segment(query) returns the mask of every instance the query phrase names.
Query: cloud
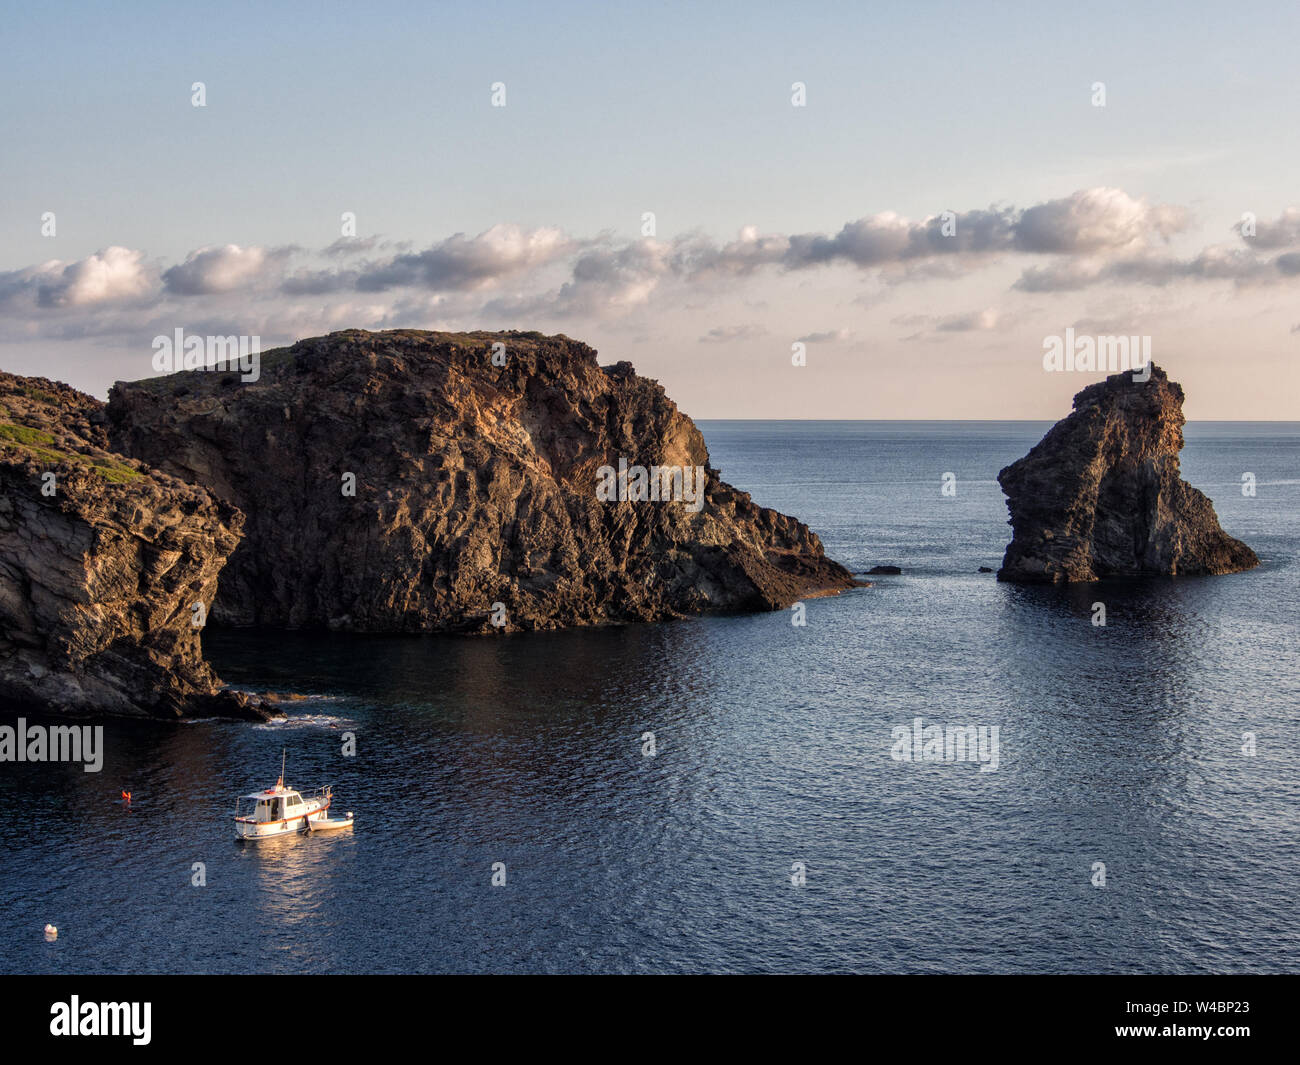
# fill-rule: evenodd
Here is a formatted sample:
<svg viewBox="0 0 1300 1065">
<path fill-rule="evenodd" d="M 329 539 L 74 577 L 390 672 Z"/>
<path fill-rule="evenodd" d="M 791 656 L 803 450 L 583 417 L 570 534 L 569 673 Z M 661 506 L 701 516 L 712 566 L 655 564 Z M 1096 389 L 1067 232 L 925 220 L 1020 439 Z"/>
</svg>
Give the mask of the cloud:
<svg viewBox="0 0 1300 1065">
<path fill-rule="evenodd" d="M 852 333 L 846 329 L 838 329 L 834 330 L 814 332 L 796 338 L 797 341 L 807 343 L 836 343 L 846 341 L 852 337 Z"/>
<path fill-rule="evenodd" d="M 804 234 L 792 236 L 783 263 L 790 270 L 839 261 L 866 268 L 933 257 L 965 254 L 978 256 L 1006 250 L 1011 246 L 1015 223 L 1014 211 L 1009 208 L 991 208 L 957 214 L 933 216 L 919 222 L 912 222 L 892 212 L 885 212 L 846 223 L 835 236 Z"/>
<path fill-rule="evenodd" d="M 1294 276 L 1300 273 L 1300 253 L 1291 252 L 1280 256 L 1273 263 L 1279 271 L 1287 276 Z"/>
<path fill-rule="evenodd" d="M 840 261 L 863 269 L 953 257 L 975 259 L 1001 253 L 1059 254 L 1114 253 L 1156 246 L 1188 226 L 1190 215 L 1182 208 L 1169 205 L 1151 205 L 1118 189 L 1102 187 L 1081 191 L 1022 210 L 997 205 L 961 213 L 947 212 L 914 222 L 889 210 L 848 222 L 835 234 L 806 233 L 789 236 L 759 234 L 753 226 L 742 230 L 738 239 L 715 249 L 698 243 L 684 249 L 683 258 L 695 273 L 722 272 L 743 276 L 765 265 L 778 265 L 791 271 Z"/>
<path fill-rule="evenodd" d="M 1013 286 L 1017 290 L 1035 293 L 1073 291 L 1104 282 L 1162 286 L 1181 281 L 1232 281 L 1239 285 L 1272 281 L 1300 272 L 1300 257 L 1293 254 L 1282 255 L 1271 262 L 1246 250 L 1215 244 L 1188 259 L 1151 255 L 1105 261 L 1097 260 L 1066 260 L 1025 270 Z"/>
<path fill-rule="evenodd" d="M 357 291 L 376 292 L 396 287 L 416 287 L 440 291 L 470 290 L 492 285 L 504 279 L 551 263 L 572 252 L 576 244 L 558 228 L 527 229 L 514 224 L 498 224 L 472 238 L 458 233 L 421 252 L 396 256 L 388 261 L 369 265 L 356 275 L 354 284 Z"/>
<path fill-rule="evenodd" d="M 1132 198 L 1121 189 L 1103 187 L 1079 191 L 1066 198 L 1047 202 L 1024 211 L 1013 226 L 1015 246 L 1023 251 L 1037 253 L 1073 254 L 1123 251 L 1148 247 L 1157 241 L 1163 242 L 1187 227 L 1191 217 L 1185 209 L 1167 205 L 1148 205 L 1145 201 Z"/>
<path fill-rule="evenodd" d="M 1086 287 L 1101 281 L 1108 265 L 1100 260 L 1086 259 L 1073 260 L 1063 259 L 1046 265 L 1027 268 L 1013 286 L 1017 290 L 1034 293 L 1071 291 Z"/>
<path fill-rule="evenodd" d="M 134 301 L 148 295 L 157 283 L 153 271 L 145 265 L 144 253 L 118 246 L 110 246 L 86 258 L 66 265 L 56 261 L 38 267 L 33 278 L 36 282 L 37 302 L 42 308 L 75 308 L 115 301 Z"/>
<path fill-rule="evenodd" d="M 1106 282 L 1163 286 L 1182 281 L 1231 281 L 1241 286 L 1282 280 L 1300 274 L 1300 250 L 1289 250 L 1273 258 L 1258 254 L 1258 250 L 1300 249 L 1300 208 L 1287 208 L 1275 221 L 1256 223 L 1254 236 L 1244 235 L 1245 221 L 1233 226 L 1247 248 L 1212 244 L 1189 258 L 1170 257 L 1148 249 L 1109 258 L 1090 257 L 1062 258 L 1045 265 L 1026 268 L 1013 287 L 1022 291 L 1040 293 L 1071 291 Z M 1150 227 L 1158 229 L 1162 223 L 1157 220 Z"/>
<path fill-rule="evenodd" d="M 940 319 L 935 328 L 940 331 L 951 332 L 991 331 L 1005 325 L 1005 318 L 998 310 L 990 308 L 984 310 L 946 316 Z"/>
<path fill-rule="evenodd" d="M 1243 233 L 1245 221 L 1239 221 L 1233 228 L 1246 243 L 1257 248 L 1270 250 L 1300 246 L 1300 208 L 1287 208 L 1274 222 L 1256 222 L 1254 236 L 1248 236 Z"/>
<path fill-rule="evenodd" d="M 721 246 L 716 246 L 707 238 L 700 235 L 691 235 L 677 240 L 673 259 L 674 269 L 687 276 L 704 277 L 710 275 L 741 277 L 751 274 L 761 268 L 781 263 L 789 251 L 789 238 L 781 235 L 762 235 L 754 225 L 741 228 L 737 239 Z"/>
<path fill-rule="evenodd" d="M 184 262 L 165 271 L 161 277 L 169 292 L 180 295 L 209 295 L 236 291 L 249 287 L 263 278 L 264 272 L 269 268 L 278 267 L 293 252 L 292 248 L 267 249 L 255 246 L 243 247 L 233 244 L 202 248 L 189 254 Z"/>
<path fill-rule="evenodd" d="M 654 305 L 689 312 L 721 293 L 743 292 L 751 276 L 788 274 L 838 266 L 857 270 L 876 287 L 950 282 L 1005 258 L 1028 260 L 1013 288 L 1021 292 L 1051 294 L 1107 283 L 1153 286 L 1213 279 L 1243 285 L 1300 277 L 1300 209 L 1290 208 L 1235 246 L 1210 246 L 1188 259 L 1169 255 L 1163 246 L 1189 224 L 1182 207 L 1150 203 L 1116 188 L 1098 187 L 1021 208 L 1003 204 L 912 220 L 889 210 L 848 221 L 833 232 L 767 233 L 748 225 L 729 241 L 692 231 L 669 239 L 625 239 L 606 232 L 585 239 L 556 228 L 500 223 L 472 236 L 460 232 L 419 250 L 377 237 L 346 238 L 319 249 L 228 244 L 197 248 L 168 269 L 147 260 L 143 251 L 114 246 L 70 264 L 56 260 L 0 273 L 0 337 L 17 338 L 117 333 L 156 317 L 184 322 L 208 317 L 276 323 L 335 321 L 341 307 L 375 322 L 404 324 L 491 319 L 508 325 L 531 319 L 635 320 L 636 313 Z M 929 335 L 1003 328 L 1004 316 L 987 310 L 921 320 Z M 754 338 L 753 327 L 717 327 L 699 339 L 706 344 Z M 843 340 L 843 330 L 809 333 L 818 343 Z"/>
<path fill-rule="evenodd" d="M 706 334 L 698 338 L 700 343 L 728 343 L 736 341 L 752 341 L 767 335 L 766 329 L 752 325 L 736 325 L 725 327 L 715 327 Z"/>
<path fill-rule="evenodd" d="M 673 275 L 670 246 L 651 240 L 642 240 L 617 248 L 603 248 L 587 251 L 579 256 L 573 266 L 571 280 L 561 287 L 557 301 L 564 310 L 580 310 L 591 311 L 645 304 L 662 280 Z"/>
<path fill-rule="evenodd" d="M 391 249 L 400 252 L 408 252 L 412 245 L 411 241 L 388 241 L 377 235 L 365 237 L 341 237 L 322 250 L 322 255 L 329 257 L 344 257 Z"/>
<path fill-rule="evenodd" d="M 937 333 L 985 332 L 1006 329 L 1012 324 L 1012 318 L 994 307 L 986 309 L 940 316 L 916 314 L 900 316 L 892 319 L 892 324 L 913 328 L 921 327 L 918 331 L 904 338 L 910 340 L 931 337 Z"/>
</svg>

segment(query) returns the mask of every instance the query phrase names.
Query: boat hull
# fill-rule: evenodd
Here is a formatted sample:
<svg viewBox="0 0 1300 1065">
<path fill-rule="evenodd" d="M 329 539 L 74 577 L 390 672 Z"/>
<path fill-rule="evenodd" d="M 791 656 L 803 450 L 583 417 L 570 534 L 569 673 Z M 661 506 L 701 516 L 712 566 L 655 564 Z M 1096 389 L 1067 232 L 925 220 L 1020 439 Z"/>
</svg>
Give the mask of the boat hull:
<svg viewBox="0 0 1300 1065">
<path fill-rule="evenodd" d="M 327 802 L 305 814 L 301 814 L 285 820 L 266 822 L 257 822 L 250 819 L 237 819 L 235 823 L 236 839 L 242 841 L 253 841 L 298 833 L 308 831 L 308 821 L 314 827 L 317 822 L 328 820 L 327 812 L 331 803 Z"/>
</svg>

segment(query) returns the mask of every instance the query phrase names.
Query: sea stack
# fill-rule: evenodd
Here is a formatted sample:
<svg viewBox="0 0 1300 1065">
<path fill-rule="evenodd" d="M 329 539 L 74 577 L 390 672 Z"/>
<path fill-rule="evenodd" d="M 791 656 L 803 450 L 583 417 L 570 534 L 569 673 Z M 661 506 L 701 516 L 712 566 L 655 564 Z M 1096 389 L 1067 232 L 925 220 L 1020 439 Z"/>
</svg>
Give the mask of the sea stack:
<svg viewBox="0 0 1300 1065">
<path fill-rule="evenodd" d="M 777 610 L 804 598 L 854 587 L 850 572 L 825 556 L 819 538 L 795 519 L 765 508 L 719 479 L 698 429 L 653 380 L 638 376 L 627 362 L 600 367 L 594 349 L 566 337 L 519 332 L 448 333 L 347 330 L 263 354 L 257 379 L 199 370 L 113 387 L 107 411 L 113 447 L 209 491 L 247 516 L 243 538 L 223 575 L 212 617 L 231 625 L 375 632 L 495 632 L 674 618 L 714 610 Z"/>
<path fill-rule="evenodd" d="M 223 688 L 200 651 L 201 621 L 215 597 L 218 574 L 238 540 L 243 515 L 202 488 L 183 483 L 109 450 L 102 402 L 60 383 L 0 373 L 0 703 L 72 715 L 101 714 L 167 718 L 198 715 L 263 716 L 258 700 Z"/>
<path fill-rule="evenodd" d="M 1056 424 L 1025 457 L 1001 470 L 997 477 L 1007 498 L 1013 535 L 997 579 L 1031 583 L 1080 582 L 1119 577 L 1225 574 L 1253 568 L 1260 561 L 1250 548 L 1222 531 L 1211 500 L 1181 479 L 1179 454 L 1183 445 L 1183 389 L 1152 364 L 1147 381 L 1141 371 L 1126 371 L 1083 389 L 1073 399 L 1074 412 Z"/>
</svg>

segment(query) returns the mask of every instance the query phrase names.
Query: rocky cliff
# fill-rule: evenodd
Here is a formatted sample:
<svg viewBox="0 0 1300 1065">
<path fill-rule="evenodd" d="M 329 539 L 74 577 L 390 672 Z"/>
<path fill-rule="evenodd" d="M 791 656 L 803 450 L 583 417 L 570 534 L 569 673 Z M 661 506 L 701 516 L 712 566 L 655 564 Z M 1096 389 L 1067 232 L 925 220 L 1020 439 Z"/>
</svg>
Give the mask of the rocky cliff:
<svg viewBox="0 0 1300 1065">
<path fill-rule="evenodd" d="M 1179 455 L 1183 445 L 1183 389 L 1157 367 L 1152 367 L 1149 382 L 1136 381 L 1132 371 L 1112 376 L 1077 393 L 1072 414 L 1056 424 L 1028 455 L 1000 471 L 998 479 L 1007 497 L 1013 535 L 997 579 L 1024 582 L 1068 582 L 1148 575 L 1224 574 L 1252 568 L 1260 561 L 1249 547 L 1221 531 L 1211 500 L 1181 479 Z"/>
<path fill-rule="evenodd" d="M 193 625 L 193 603 L 212 604 L 222 564 L 237 542 L 243 515 L 201 488 L 182 483 L 109 451 L 102 403 L 64 385 L 41 379 L 0 374 L 0 703 L 73 714 L 106 713 L 163 717 L 211 714 L 258 716 L 260 703 L 226 690 L 200 655 L 200 629 Z"/>
<path fill-rule="evenodd" d="M 652 380 L 637 376 L 628 363 L 599 367 L 594 349 L 565 337 L 516 332 L 445 334 L 403 330 L 377 333 L 352 330 L 264 354 L 257 382 L 200 370 L 113 387 L 107 411 L 113 447 L 209 490 L 248 515 L 244 537 L 222 577 L 213 617 L 233 624 L 391 632 L 516 630 L 676 617 L 711 610 L 762 610 L 854 586 L 849 572 L 825 557 L 819 539 L 797 520 L 761 507 L 717 478 L 699 431 Z M 630 467 L 680 467 L 705 471 L 704 496 L 694 505 L 676 487 L 677 501 L 601 499 L 597 488 L 622 459 Z"/>
</svg>

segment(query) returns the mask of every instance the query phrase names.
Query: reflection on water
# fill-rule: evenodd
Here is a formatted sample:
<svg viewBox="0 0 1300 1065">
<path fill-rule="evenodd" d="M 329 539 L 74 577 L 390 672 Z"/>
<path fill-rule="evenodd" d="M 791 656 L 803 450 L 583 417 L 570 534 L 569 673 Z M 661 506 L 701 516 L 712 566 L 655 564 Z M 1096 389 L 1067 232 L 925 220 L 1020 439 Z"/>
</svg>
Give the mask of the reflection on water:
<svg viewBox="0 0 1300 1065">
<path fill-rule="evenodd" d="M 250 864 L 254 889 L 254 906 L 248 915 L 249 920 L 262 927 L 289 926 L 307 921 L 318 921 L 330 887 L 328 874 L 340 857 L 323 849 L 335 846 L 339 837 L 320 834 L 300 837 L 295 835 L 273 837 L 253 843 L 235 843 L 243 853 L 236 858 Z"/>
<path fill-rule="evenodd" d="M 0 798 L 13 826 L 0 858 L 1 968 L 7 971 L 1224 971 L 1295 970 L 1297 747 L 1295 649 L 1300 608 L 1294 516 L 1300 486 L 1276 484 L 1253 507 L 1216 498 L 1226 524 L 1266 558 L 1260 571 L 1220 578 L 1101 584 L 1065 589 L 1000 585 L 977 566 L 996 563 L 1006 538 L 1005 512 L 990 475 L 1038 439 L 1033 429 L 963 430 L 874 442 L 807 425 L 774 448 L 758 427 L 708 437 L 730 479 L 812 520 L 835 555 L 905 567 L 867 589 L 808 603 L 808 626 L 792 627 L 788 613 L 482 639 L 207 632 L 204 644 L 224 677 L 236 686 L 311 694 L 280 724 L 111 725 L 103 774 L 67 767 L 5 766 Z M 235 797 L 274 782 L 284 747 L 291 786 L 335 785 L 338 807 L 357 812 L 355 830 L 236 844 L 231 821 Z M 924 722 L 1000 726 L 1002 763 L 994 774 L 968 764 L 894 762 L 889 755 L 893 727 Z M 1188 463 L 1225 482 L 1243 461 L 1261 475 L 1300 456 L 1292 442 L 1234 438 Z M 947 507 L 922 471 L 955 469 L 960 450 L 960 506 Z M 806 863 L 807 886 L 791 885 L 792 862 Z M 189 886 L 196 861 L 206 864 L 207 887 Z M 1092 887 L 1094 862 L 1106 863 L 1107 888 Z M 356 734 L 356 758 L 341 756 L 344 732 Z M 807 476 L 830 462 L 832 488 Z M 494 862 L 506 863 L 506 885 L 491 886 Z M 61 927 L 52 945 L 39 934 L 47 920 Z M 656 756 L 642 755 L 644 732 L 655 733 Z M 1106 604 L 1106 626 L 1092 624 L 1095 602 Z M 1255 734 L 1256 755 L 1243 755 L 1244 733 Z M 133 809 L 115 802 L 121 789 L 134 791 Z"/>
</svg>

